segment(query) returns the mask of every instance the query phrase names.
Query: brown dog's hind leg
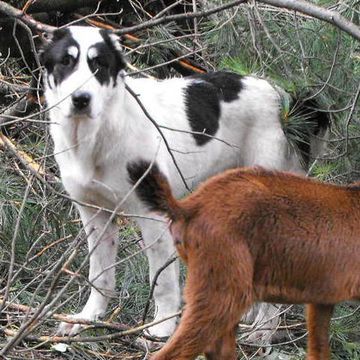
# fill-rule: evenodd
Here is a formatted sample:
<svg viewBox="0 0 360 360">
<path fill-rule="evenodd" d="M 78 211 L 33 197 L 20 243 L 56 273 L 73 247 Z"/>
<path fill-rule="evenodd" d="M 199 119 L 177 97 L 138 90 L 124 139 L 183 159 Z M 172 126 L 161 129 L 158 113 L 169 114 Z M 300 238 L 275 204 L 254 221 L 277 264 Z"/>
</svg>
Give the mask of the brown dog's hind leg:
<svg viewBox="0 0 360 360">
<path fill-rule="evenodd" d="M 329 329 L 331 316 L 333 311 L 334 305 L 314 304 L 307 304 L 307 317 L 308 339 L 308 349 L 307 360 L 330 360 L 329 337 Z"/>
<path fill-rule="evenodd" d="M 225 333 L 223 337 L 217 340 L 213 345 L 208 347 L 205 351 L 205 355 L 207 360 L 237 360 L 236 349 L 236 337 L 237 323 L 232 329 Z"/>
<path fill-rule="evenodd" d="M 194 360 L 197 356 L 206 351 L 209 359 L 224 360 L 235 360 L 235 334 L 234 327 L 241 315 L 246 312 L 251 304 L 236 304 L 232 301 L 222 301 L 216 295 L 212 298 L 209 298 L 203 293 L 188 300 L 184 313 L 178 328 L 173 336 L 163 348 L 150 359 L 155 360 Z M 222 294 L 224 298 L 227 296 Z"/>
<path fill-rule="evenodd" d="M 224 253 L 211 251 L 212 258 L 208 255 L 207 261 L 194 257 L 189 257 L 188 268 L 188 276 L 184 293 L 186 305 L 181 321 L 174 335 L 164 347 L 153 356 L 152 360 L 192 360 L 202 353 L 206 352 L 215 360 L 235 360 L 235 327 L 240 318 L 252 304 L 252 265 L 246 246 L 238 245 L 237 249 L 226 253 L 226 259 L 220 258 Z M 221 341 L 225 341 L 223 346 L 217 345 Z M 215 356 L 220 352 L 221 355 Z"/>
</svg>

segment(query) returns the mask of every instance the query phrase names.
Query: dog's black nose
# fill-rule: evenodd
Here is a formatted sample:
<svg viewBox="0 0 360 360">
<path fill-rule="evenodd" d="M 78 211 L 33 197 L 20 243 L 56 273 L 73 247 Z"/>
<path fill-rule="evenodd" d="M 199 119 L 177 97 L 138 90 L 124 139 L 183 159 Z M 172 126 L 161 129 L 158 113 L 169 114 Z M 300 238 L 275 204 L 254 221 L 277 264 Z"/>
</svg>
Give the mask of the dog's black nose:
<svg viewBox="0 0 360 360">
<path fill-rule="evenodd" d="M 83 110 L 90 105 L 91 96 L 89 93 L 85 92 L 77 92 L 72 95 L 72 100 L 74 107 L 78 110 Z"/>
</svg>

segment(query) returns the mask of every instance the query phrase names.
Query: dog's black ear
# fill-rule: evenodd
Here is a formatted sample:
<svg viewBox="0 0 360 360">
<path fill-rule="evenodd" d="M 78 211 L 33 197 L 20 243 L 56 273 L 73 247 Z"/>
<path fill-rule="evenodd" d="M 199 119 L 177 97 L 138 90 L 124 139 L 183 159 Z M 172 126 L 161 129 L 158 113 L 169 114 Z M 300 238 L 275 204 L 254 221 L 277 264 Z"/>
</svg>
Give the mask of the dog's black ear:
<svg viewBox="0 0 360 360">
<path fill-rule="evenodd" d="M 107 43 L 111 42 L 113 48 L 115 48 L 118 52 L 122 53 L 123 51 L 122 47 L 123 37 L 119 35 L 117 35 L 114 31 L 102 29 L 100 32 L 102 36 Z"/>
<path fill-rule="evenodd" d="M 39 57 L 40 63 L 46 67 L 46 65 L 48 61 L 49 54 L 55 43 L 63 38 L 69 34 L 70 30 L 66 28 L 62 28 L 58 29 L 53 30 L 55 31 L 44 33 L 44 37 L 42 46 L 40 46 L 39 55 Z"/>
<path fill-rule="evenodd" d="M 40 64 L 44 66 L 46 62 L 47 55 L 46 55 L 48 51 L 51 46 L 52 43 L 49 41 L 45 43 L 44 43 L 40 49 L 38 53 Z"/>
<path fill-rule="evenodd" d="M 50 41 L 51 36 L 52 38 L 53 31 L 45 31 L 43 32 L 38 34 L 38 35 L 36 38 L 36 42 L 37 46 L 41 49 L 47 46 Z"/>
<path fill-rule="evenodd" d="M 122 46 L 124 39 L 125 38 L 121 35 L 117 35 L 116 32 L 112 31 L 109 31 L 109 35 L 113 42 L 119 46 L 120 46 L 121 52 L 122 50 Z"/>
<path fill-rule="evenodd" d="M 105 42 L 109 47 L 109 48 L 113 50 L 116 55 L 117 60 L 117 64 L 119 65 L 121 69 L 125 69 L 127 66 L 126 60 L 124 56 L 122 45 L 122 37 L 116 34 L 115 32 L 102 29 L 104 30 L 100 30 L 100 33 L 103 38 Z"/>
<path fill-rule="evenodd" d="M 67 29 L 62 28 L 60 29 L 56 29 L 52 31 L 48 31 L 44 32 L 40 35 L 38 39 L 39 39 L 41 50 L 39 51 L 42 51 L 42 49 L 46 49 L 46 47 L 54 41 L 58 40 L 64 37 L 68 31 Z"/>
<path fill-rule="evenodd" d="M 45 55 L 44 55 L 51 46 L 53 42 L 54 38 L 58 37 L 62 33 L 62 29 L 57 29 L 51 32 L 46 32 L 42 33 L 39 37 L 39 41 L 40 43 L 38 55 L 39 55 L 39 59 L 41 64 L 44 64 L 45 59 Z"/>
<path fill-rule="evenodd" d="M 43 64 L 43 59 L 44 53 L 52 42 L 53 34 L 55 32 L 42 32 L 37 38 L 37 46 L 39 50 L 38 53 L 39 59 L 41 64 Z"/>
<path fill-rule="evenodd" d="M 48 37 L 49 41 L 56 41 L 61 39 L 67 35 L 68 33 L 69 35 L 69 30 L 65 28 L 55 29 L 52 33 L 48 33 Z"/>
</svg>

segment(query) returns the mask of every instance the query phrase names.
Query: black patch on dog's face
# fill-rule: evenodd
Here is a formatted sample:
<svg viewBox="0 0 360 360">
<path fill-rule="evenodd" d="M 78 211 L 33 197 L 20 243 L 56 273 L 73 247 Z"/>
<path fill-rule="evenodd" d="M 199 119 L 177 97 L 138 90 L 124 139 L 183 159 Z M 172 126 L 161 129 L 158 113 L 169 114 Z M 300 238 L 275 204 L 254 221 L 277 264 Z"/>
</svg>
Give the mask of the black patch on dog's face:
<svg viewBox="0 0 360 360">
<path fill-rule="evenodd" d="M 122 55 L 118 49 L 117 50 L 115 46 L 109 35 L 109 33 L 105 30 L 101 30 L 100 33 L 104 40 L 104 42 L 100 42 L 91 47 L 96 52 L 97 56 L 90 58 L 88 56 L 88 63 L 91 70 L 101 85 L 110 83 L 110 79 L 112 79 L 115 87 L 117 77 L 120 71 L 126 68 L 126 64 Z"/>
<path fill-rule="evenodd" d="M 190 78 L 201 81 L 192 83 L 186 88 L 185 99 L 187 116 L 191 127 L 194 132 L 202 132 L 209 135 L 214 135 L 217 131 L 219 127 L 219 119 L 221 114 L 220 101 L 229 102 L 236 100 L 242 87 L 241 82 L 241 76 L 230 72 L 216 72 L 212 73 L 191 76 Z M 193 134 L 195 140 L 198 145 L 203 145 L 210 141 L 211 137 L 198 134 Z"/>
<path fill-rule="evenodd" d="M 69 76 L 74 70 L 77 64 L 79 57 L 80 50 L 79 45 L 73 38 L 69 30 L 65 29 L 60 29 L 55 31 L 54 31 L 52 40 L 49 44 L 43 51 L 40 55 L 40 59 L 42 63 L 45 67 L 47 71 L 48 75 L 52 75 L 54 79 L 56 86 Z M 68 51 L 73 45 L 78 51 L 76 57 L 72 56 Z M 52 84 L 48 83 L 50 89 Z"/>
<path fill-rule="evenodd" d="M 59 84 L 69 76 L 77 67 L 81 51 L 92 52 L 97 56 L 88 57 L 87 62 L 91 72 L 95 73 L 95 77 L 101 85 L 108 84 L 112 78 L 115 86 L 116 84 L 116 79 L 120 71 L 127 66 L 122 55 L 120 49 L 116 48 L 114 41 L 110 36 L 108 31 L 104 30 L 100 30 L 100 34 L 103 39 L 103 41 L 94 44 L 87 49 L 82 49 L 80 44 L 74 39 L 70 29 L 60 29 L 53 32 L 52 40 L 49 44 L 43 51 L 40 56 L 41 61 L 47 71 L 48 75 L 52 75 L 54 79 L 55 85 Z M 77 50 L 76 57 L 72 56 L 73 51 L 69 51 L 73 45 Z M 48 87 L 52 88 L 50 82 Z"/>
</svg>

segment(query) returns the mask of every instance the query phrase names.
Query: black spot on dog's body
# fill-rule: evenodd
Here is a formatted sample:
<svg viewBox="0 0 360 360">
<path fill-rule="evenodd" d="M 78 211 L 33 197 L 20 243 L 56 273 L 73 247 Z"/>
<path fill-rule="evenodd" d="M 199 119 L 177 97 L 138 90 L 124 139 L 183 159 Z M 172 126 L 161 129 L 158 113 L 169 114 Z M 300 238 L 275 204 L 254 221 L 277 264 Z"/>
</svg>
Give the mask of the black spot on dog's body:
<svg viewBox="0 0 360 360">
<path fill-rule="evenodd" d="M 208 135 L 214 135 L 217 131 L 219 127 L 219 120 L 221 113 L 220 101 L 229 102 L 236 100 L 242 87 L 241 82 L 241 76 L 234 73 L 220 71 L 212 73 L 195 75 L 188 78 L 195 80 L 185 89 L 185 96 L 186 112 L 191 128 L 195 132 L 201 132 Z M 210 136 L 199 134 L 192 134 L 198 146 L 203 145 L 212 139 Z"/>
<path fill-rule="evenodd" d="M 116 81 L 119 71 L 120 71 L 126 68 L 126 63 L 121 53 L 115 46 L 109 35 L 109 33 L 105 30 L 101 30 L 100 33 L 104 40 L 104 42 L 100 42 L 91 47 L 96 50 L 97 56 L 91 59 L 88 59 L 88 63 L 91 70 L 95 75 L 100 84 L 109 84 L 111 77 L 116 87 Z"/>
<path fill-rule="evenodd" d="M 212 84 L 217 90 L 220 98 L 222 100 L 225 102 L 230 102 L 236 100 L 242 88 L 242 84 L 241 82 L 242 76 L 238 74 L 230 72 L 224 71 L 219 71 L 203 74 L 197 74 L 190 77 L 190 78 L 202 80 Z"/>
<path fill-rule="evenodd" d="M 216 89 L 212 84 L 206 82 L 192 83 L 186 90 L 186 99 L 185 97 L 187 115 L 192 131 L 197 132 L 202 132 L 209 135 L 214 135 L 218 129 L 219 125 L 220 109 L 219 95 Z M 193 136 L 198 146 L 199 145 L 204 145 L 212 138 L 194 132 Z"/>
<path fill-rule="evenodd" d="M 77 64 L 78 59 L 80 50 L 79 45 L 73 38 L 70 31 L 66 29 L 61 29 L 54 31 L 52 40 L 49 44 L 43 51 L 40 56 L 40 60 L 45 67 L 47 71 L 48 75 L 52 75 L 54 79 L 56 85 L 60 83 L 70 75 L 74 70 Z M 77 47 L 78 53 L 77 58 L 74 58 L 68 54 L 68 49 L 72 46 Z M 48 83 L 50 89 L 52 84 Z"/>
</svg>

